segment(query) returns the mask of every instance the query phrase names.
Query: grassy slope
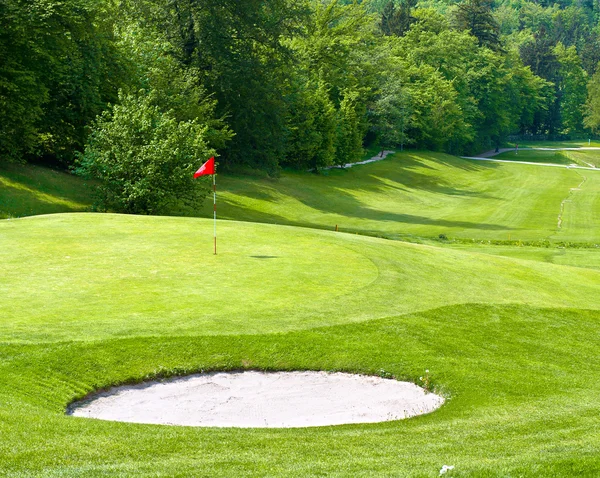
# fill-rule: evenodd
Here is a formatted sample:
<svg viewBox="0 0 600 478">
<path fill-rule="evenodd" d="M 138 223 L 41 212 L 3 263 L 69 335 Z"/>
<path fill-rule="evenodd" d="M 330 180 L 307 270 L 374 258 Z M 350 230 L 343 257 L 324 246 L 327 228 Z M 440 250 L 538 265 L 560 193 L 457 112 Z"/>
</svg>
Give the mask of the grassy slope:
<svg viewBox="0 0 600 478">
<path fill-rule="evenodd" d="M 91 204 L 88 190 L 81 179 L 65 173 L 38 166 L 28 165 L 0 164 L 0 218 L 30 216 L 28 215 L 62 212 L 82 211 L 87 209 Z"/>
<path fill-rule="evenodd" d="M 580 186 L 583 174 L 589 179 L 582 187 L 591 202 L 598 201 L 597 185 L 600 180 L 600 171 L 578 171 L 555 168 L 470 161 L 442 154 L 408 152 L 383 161 L 342 171 L 334 170 L 320 176 L 297 173 L 286 173 L 278 180 L 219 177 L 219 217 L 271 223 L 289 224 L 332 229 L 337 225 L 344 231 L 363 231 L 395 237 L 425 236 L 436 237 L 440 234 L 459 238 L 505 240 L 543 240 L 555 235 L 562 201 L 570 195 L 571 189 Z M 569 212 L 586 215 L 589 222 L 583 225 L 575 221 L 564 221 L 560 235 L 561 240 L 582 240 L 586 242 L 600 242 L 600 217 L 592 211 L 578 211 L 575 203 Z M 209 216 L 209 205 L 205 204 L 204 214 Z"/>
<path fill-rule="evenodd" d="M 570 476 L 579 472 L 600 474 L 599 398 L 600 370 L 594 365 L 600 340 L 600 305 L 596 294 L 600 271 L 508 259 L 346 234 L 240 223 L 223 224 L 222 254 L 211 255 L 210 220 L 100 215 L 56 215 L 1 222 L 2 262 L 9 274 L 2 275 L 0 373 L 0 435 L 11 440 L 0 440 L 0 472 L 16 476 L 88 476 L 148 474 L 155 476 L 306 476 L 310 474 L 436 476 L 443 463 L 457 466 L 454 476 Z M 201 429 L 116 423 L 64 417 L 65 405 L 97 388 L 164 375 L 213 369 L 325 369 L 378 374 L 381 370 L 415 382 L 429 368 L 434 385 L 451 400 L 438 412 L 412 420 L 366 425 L 284 430 Z"/>
<path fill-rule="evenodd" d="M 566 151 L 531 150 L 524 149 L 517 152 L 512 151 L 499 154 L 494 156 L 493 159 L 530 162 L 558 164 L 568 165 L 575 162 L 569 158 Z"/>
<path fill-rule="evenodd" d="M 589 144 L 587 140 L 570 140 L 566 141 L 524 141 L 518 142 L 519 148 L 572 148 L 589 147 L 587 146 L 596 147 L 600 147 L 600 141 L 596 140 L 592 140 Z M 516 143 L 513 142 L 509 143 L 513 148 Z"/>
</svg>

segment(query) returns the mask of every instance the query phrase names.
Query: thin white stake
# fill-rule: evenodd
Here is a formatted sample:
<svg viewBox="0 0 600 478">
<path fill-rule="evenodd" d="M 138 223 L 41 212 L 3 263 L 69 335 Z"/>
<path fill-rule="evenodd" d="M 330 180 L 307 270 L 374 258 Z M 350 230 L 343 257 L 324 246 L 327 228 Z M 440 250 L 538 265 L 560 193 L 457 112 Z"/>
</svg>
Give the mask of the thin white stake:
<svg viewBox="0 0 600 478">
<path fill-rule="evenodd" d="M 214 255 L 217 255 L 217 239 L 216 218 L 216 174 L 213 174 L 213 191 L 214 213 Z"/>
</svg>

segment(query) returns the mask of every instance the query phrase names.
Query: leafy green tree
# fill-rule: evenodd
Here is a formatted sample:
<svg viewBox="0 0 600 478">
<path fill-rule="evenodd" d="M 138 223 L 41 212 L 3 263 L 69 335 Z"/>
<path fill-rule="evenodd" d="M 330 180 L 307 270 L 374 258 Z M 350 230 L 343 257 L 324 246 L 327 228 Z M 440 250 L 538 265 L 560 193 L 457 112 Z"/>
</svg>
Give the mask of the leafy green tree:
<svg viewBox="0 0 600 478">
<path fill-rule="evenodd" d="M 395 147 L 400 146 L 401 151 L 405 145 L 415 142 L 408 135 L 409 128 L 413 127 L 413 119 L 411 114 L 412 106 L 412 100 L 407 87 L 402 84 L 402 81 L 388 81 L 383 86 L 382 90 L 374 104 L 372 111 L 374 118 L 374 125 L 382 150 L 386 147 Z"/>
<path fill-rule="evenodd" d="M 500 33 L 499 26 L 492 13 L 491 2 L 488 0 L 466 0 L 465 2 L 458 4 L 453 20 L 454 26 L 459 30 L 464 30 L 470 32 L 478 41 L 480 46 L 486 46 L 493 50 L 497 51 L 501 50 Z"/>
<path fill-rule="evenodd" d="M 587 84 L 587 75 L 581 66 L 581 61 L 574 46 L 567 48 L 560 43 L 555 47 L 555 54 L 559 63 L 559 76 L 557 84 L 558 101 L 560 105 L 561 123 L 562 131 L 568 133 L 581 132 L 583 128 L 583 106 L 586 100 L 587 94 L 586 86 Z"/>
<path fill-rule="evenodd" d="M 193 174 L 199 163 L 216 152 L 207 145 L 205 138 L 207 127 L 192 121 L 178 122 L 172 112 L 162 112 L 158 106 L 152 104 L 152 100 L 147 94 L 120 96 L 120 103 L 102 114 L 96 121 L 77 170 L 78 174 L 100 180 L 100 186 L 96 187 L 98 209 L 137 214 L 159 214 L 168 212 L 170 207 L 178 203 L 191 204 L 201 199 L 208 191 L 206 187 L 193 179 Z"/>
<path fill-rule="evenodd" d="M 343 96 L 337 115 L 337 131 L 335 147 L 335 163 L 339 165 L 358 161 L 362 157 L 363 151 L 363 140 L 366 130 L 366 110 L 365 106 L 361 100 L 359 91 L 355 90 L 345 90 Z"/>
<path fill-rule="evenodd" d="M 600 68 L 597 68 L 596 72 L 589 80 L 587 86 L 587 100 L 584 107 L 584 125 L 595 133 L 600 132 Z"/>
<path fill-rule="evenodd" d="M 217 101 L 217 115 L 225 118 L 229 126 L 236 134 L 223 151 L 221 160 L 224 165 L 244 164 L 276 172 L 279 161 L 285 153 L 286 144 L 284 86 L 291 59 L 282 41 L 290 35 L 305 10 L 303 2 L 284 0 L 265 2 L 261 0 L 208 0 L 201 2 L 190 0 L 149 0 L 140 3 L 131 1 L 132 16 L 138 16 L 158 31 L 164 32 L 176 58 L 186 67 L 193 67 L 199 76 L 198 80 Z"/>
<path fill-rule="evenodd" d="M 398 6 L 394 0 L 389 0 L 383 9 L 379 25 L 382 32 L 386 35 L 392 35 L 403 36 L 408 30 L 410 26 L 415 20 L 411 13 L 417 2 L 414 0 L 403 0 Z"/>
<path fill-rule="evenodd" d="M 56 0 L 38 0 L 34 2 L 22 0 L 3 0 L 0 5 L 0 102 L 3 106 L 0 113 L 0 155 L 16 159 L 35 154 L 69 165 L 75 150 L 82 147 L 86 137 L 86 125 L 112 101 L 117 98 L 117 91 L 124 80 L 121 74 L 122 58 L 116 48 L 112 30 L 114 20 L 109 3 L 98 0 L 74 0 L 67 2 Z"/>
<path fill-rule="evenodd" d="M 335 145 L 337 124 L 335 108 L 329 97 L 327 86 L 322 81 L 318 84 L 307 82 L 301 86 L 290 95 L 289 102 L 289 117 L 287 121 L 289 131 L 286 157 L 281 163 L 301 169 L 312 169 L 316 171 L 320 168 L 330 166 L 333 162 L 335 154 Z"/>
</svg>

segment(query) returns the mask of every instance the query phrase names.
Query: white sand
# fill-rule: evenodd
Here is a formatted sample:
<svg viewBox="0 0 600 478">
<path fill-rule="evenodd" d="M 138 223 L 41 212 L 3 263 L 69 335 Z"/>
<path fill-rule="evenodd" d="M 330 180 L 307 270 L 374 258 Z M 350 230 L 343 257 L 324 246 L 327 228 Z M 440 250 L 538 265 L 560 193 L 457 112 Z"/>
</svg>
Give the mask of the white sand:
<svg viewBox="0 0 600 478">
<path fill-rule="evenodd" d="M 433 411 L 443 404 L 444 399 L 411 383 L 375 377 L 337 373 L 315 372 L 286 372 L 268 373 L 249 371 L 245 372 L 201 374 L 159 382 L 115 388 L 92 399 L 73 405 L 68 412 L 75 416 L 138 423 L 217 427 L 300 427 L 379 422 L 406 418 Z"/>
</svg>

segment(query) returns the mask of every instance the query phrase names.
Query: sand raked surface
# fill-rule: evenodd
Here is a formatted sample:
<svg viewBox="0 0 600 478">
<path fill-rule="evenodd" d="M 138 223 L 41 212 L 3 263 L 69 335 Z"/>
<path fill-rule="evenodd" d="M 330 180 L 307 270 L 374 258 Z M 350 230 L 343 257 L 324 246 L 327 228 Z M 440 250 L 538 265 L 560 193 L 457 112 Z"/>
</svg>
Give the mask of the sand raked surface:
<svg viewBox="0 0 600 478">
<path fill-rule="evenodd" d="M 74 416 L 137 423 L 213 427 L 258 427 L 280 428 L 322 426 L 355 423 L 370 423 L 402 419 L 434 411 L 443 404 L 444 399 L 436 394 L 426 392 L 415 384 L 377 377 L 337 373 L 315 372 L 285 372 L 267 373 L 254 371 L 200 374 L 185 377 L 116 388 L 69 407 L 68 413 Z"/>
</svg>

